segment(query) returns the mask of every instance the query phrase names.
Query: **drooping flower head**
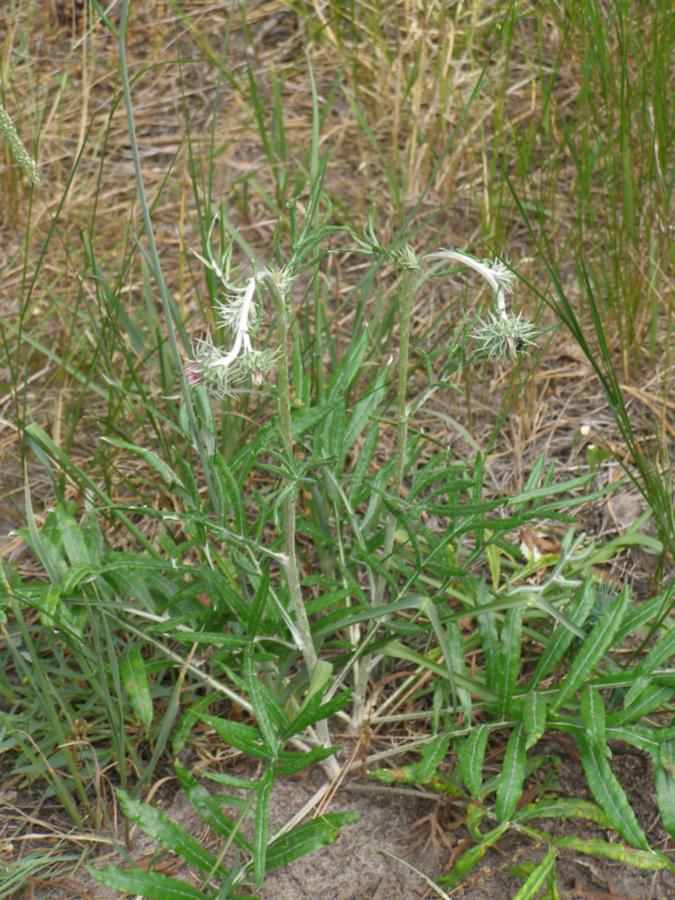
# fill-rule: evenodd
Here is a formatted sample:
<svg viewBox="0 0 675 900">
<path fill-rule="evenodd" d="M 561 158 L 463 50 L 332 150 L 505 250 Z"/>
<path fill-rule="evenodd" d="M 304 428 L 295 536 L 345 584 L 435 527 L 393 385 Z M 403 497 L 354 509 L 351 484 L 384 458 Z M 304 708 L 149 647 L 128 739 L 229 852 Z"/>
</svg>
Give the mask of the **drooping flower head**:
<svg viewBox="0 0 675 900">
<path fill-rule="evenodd" d="M 481 275 L 489 284 L 493 292 L 495 307 L 494 311 L 489 311 L 487 321 L 482 321 L 472 336 L 491 357 L 515 359 L 520 353 L 527 352 L 527 348 L 535 344 L 534 339 L 539 332 L 533 324 L 522 317 L 521 313 L 514 315 L 508 311 L 506 298 L 513 290 L 518 277 L 511 267 L 504 261 L 497 258 L 490 260 L 481 260 L 461 251 L 441 250 L 424 256 L 426 260 L 437 260 L 447 259 L 469 267 Z"/>
</svg>

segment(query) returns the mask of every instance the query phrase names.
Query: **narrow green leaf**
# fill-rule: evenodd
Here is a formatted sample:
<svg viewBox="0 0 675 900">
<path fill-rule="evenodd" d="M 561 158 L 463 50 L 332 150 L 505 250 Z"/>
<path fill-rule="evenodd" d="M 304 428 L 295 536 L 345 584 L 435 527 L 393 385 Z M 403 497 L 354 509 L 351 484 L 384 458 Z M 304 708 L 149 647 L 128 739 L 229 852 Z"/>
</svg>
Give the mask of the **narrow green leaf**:
<svg viewBox="0 0 675 900">
<path fill-rule="evenodd" d="M 481 843 L 470 848 L 461 855 L 454 865 L 450 873 L 436 878 L 436 882 L 441 886 L 452 888 L 457 887 L 463 878 L 470 873 L 485 855 L 489 848 L 494 845 L 509 827 L 509 822 L 504 822 L 485 835 Z"/>
<path fill-rule="evenodd" d="M 619 727 L 638 721 L 654 711 L 664 708 L 675 693 L 675 688 L 654 683 L 644 687 L 641 693 L 634 697 L 630 704 L 625 704 L 624 709 L 607 715 L 607 726 Z"/>
<path fill-rule="evenodd" d="M 228 526 L 228 506 L 233 517 L 235 528 L 238 534 L 246 535 L 246 514 L 240 486 L 220 452 L 215 452 L 209 461 L 212 482 L 217 492 L 219 509 L 217 511 L 221 525 Z"/>
<path fill-rule="evenodd" d="M 654 755 L 655 782 L 658 804 L 663 824 L 671 837 L 675 838 L 675 741 L 669 741 L 660 748 L 660 752 Z"/>
<path fill-rule="evenodd" d="M 586 639 L 571 664 L 568 672 L 557 693 L 550 708 L 551 713 L 557 712 L 560 708 L 575 692 L 595 666 L 600 661 L 611 644 L 625 614 L 629 603 L 628 593 L 625 589 L 607 609 Z"/>
<path fill-rule="evenodd" d="M 175 768 L 179 782 L 189 802 L 204 821 L 218 834 L 227 840 L 232 842 L 242 850 L 248 853 L 253 852 L 250 843 L 241 832 L 238 824 L 223 812 L 218 798 L 211 795 L 198 780 L 181 765 L 176 761 Z"/>
<path fill-rule="evenodd" d="M 278 739 L 276 725 L 269 713 L 267 708 L 266 689 L 258 677 L 254 664 L 252 650 L 248 649 L 245 655 L 244 662 L 244 672 L 247 688 L 255 716 L 266 746 L 271 758 L 275 758 L 277 753 Z"/>
<path fill-rule="evenodd" d="M 191 835 L 158 809 L 133 798 L 120 788 L 116 792 L 123 813 L 131 821 L 138 825 L 143 832 L 154 839 L 164 847 L 174 852 L 189 864 L 208 874 L 215 871 L 227 878 L 227 870 Z"/>
<path fill-rule="evenodd" d="M 534 900 L 546 881 L 555 870 L 556 856 L 556 851 L 555 847 L 550 847 L 546 854 L 514 896 L 512 900 Z"/>
<path fill-rule="evenodd" d="M 257 758 L 270 759 L 270 753 L 265 744 L 258 729 L 241 723 L 223 719 L 222 718 L 200 713 L 196 717 L 209 725 L 225 743 Z"/>
<path fill-rule="evenodd" d="M 575 637 L 574 632 L 559 621 L 540 657 L 532 677 L 531 684 L 533 688 L 559 664 Z M 595 603 L 595 590 L 592 580 L 588 578 L 581 587 L 570 607 L 568 617 L 573 626 L 582 627 Z"/>
<path fill-rule="evenodd" d="M 584 839 L 572 836 L 565 836 L 553 839 L 553 844 L 560 849 L 571 849 L 577 852 L 621 862 L 626 865 L 630 865 L 642 870 L 653 871 L 665 869 L 675 872 L 675 867 L 664 853 L 654 850 L 640 850 L 617 843 L 611 843 L 596 839 Z"/>
<path fill-rule="evenodd" d="M 630 706 L 641 694 L 649 682 L 647 677 L 663 663 L 675 656 L 675 628 L 670 628 L 654 645 L 646 656 L 637 667 L 634 672 L 635 681 L 624 697 L 624 707 Z"/>
<path fill-rule="evenodd" d="M 153 721 L 153 705 L 145 662 L 141 653 L 141 647 L 137 644 L 133 644 L 122 658 L 120 668 L 123 683 L 135 714 L 139 722 L 147 729 Z"/>
<path fill-rule="evenodd" d="M 520 668 L 520 659 L 522 640 L 522 629 L 523 605 L 507 610 L 501 636 L 500 659 L 500 717 L 506 717 L 515 689 Z"/>
<path fill-rule="evenodd" d="M 326 691 L 327 684 L 322 690 L 310 696 L 296 717 L 289 725 L 283 733 L 282 738 L 286 740 L 302 731 L 311 725 L 328 718 L 345 707 L 351 697 L 352 689 L 347 690 L 342 692 L 326 703 L 320 702 Z"/>
<path fill-rule="evenodd" d="M 450 622 L 447 626 L 447 646 L 448 656 L 454 673 L 466 679 L 467 675 L 462 635 L 457 622 Z M 472 704 L 471 693 L 464 688 L 456 686 L 457 694 L 467 725 L 472 725 Z"/>
<path fill-rule="evenodd" d="M 185 487 L 176 472 L 153 451 L 139 446 L 121 439 L 103 435 L 100 439 L 112 445 L 135 454 L 145 462 L 162 480 L 169 489 L 173 491 L 180 489 L 185 491 Z"/>
<path fill-rule="evenodd" d="M 483 761 L 489 733 L 488 725 L 482 724 L 473 728 L 464 741 L 458 745 L 458 755 L 461 777 L 468 792 L 475 798 L 480 798 L 481 794 Z"/>
<path fill-rule="evenodd" d="M 581 716 L 585 729 L 585 735 L 590 744 L 599 752 L 606 756 L 611 758 L 611 753 L 606 743 L 605 712 L 604 704 L 599 692 L 589 685 L 585 685 L 581 690 L 580 704 Z"/>
<path fill-rule="evenodd" d="M 526 737 L 526 742 L 525 749 L 528 750 L 537 743 L 540 738 L 544 735 L 546 727 L 547 703 L 545 694 L 535 691 L 531 691 L 525 697 L 523 703 L 523 710 L 522 714 Z"/>
<path fill-rule="evenodd" d="M 503 822 L 508 821 L 514 814 L 518 801 L 522 794 L 526 762 L 525 735 L 523 724 L 519 723 L 514 727 L 507 744 L 502 770 L 498 780 L 495 810 L 498 821 Z"/>
<path fill-rule="evenodd" d="M 471 802 L 467 803 L 466 820 L 466 826 L 472 838 L 477 842 L 482 842 L 483 836 L 480 832 L 479 827 L 484 818 L 487 813 L 487 809 L 482 805 Z"/>
<path fill-rule="evenodd" d="M 57 526 L 61 542 L 71 565 L 96 565 L 100 563 L 96 546 L 88 541 L 85 533 L 73 516 L 65 512 L 64 508 L 58 507 L 56 511 Z"/>
<path fill-rule="evenodd" d="M 356 442 L 365 428 L 370 424 L 384 395 L 388 376 L 389 364 L 385 364 L 379 373 L 374 383 L 368 392 L 355 404 L 347 425 L 341 449 L 341 457 L 348 453 Z"/>
<path fill-rule="evenodd" d="M 652 753 L 658 750 L 661 744 L 675 736 L 675 728 L 663 729 L 654 729 L 647 726 L 634 724 L 629 726 L 613 727 L 607 726 L 607 739 L 613 741 L 623 741 L 639 749 Z"/>
<path fill-rule="evenodd" d="M 484 659 L 486 686 L 491 690 L 497 689 L 501 675 L 499 671 L 500 660 L 499 645 L 495 616 L 492 612 L 478 613 L 477 617 Z M 490 603 L 490 596 L 483 578 L 477 588 L 476 601 L 477 606 L 483 606 Z"/>
<path fill-rule="evenodd" d="M 649 845 L 621 786 L 614 775 L 604 754 L 588 741 L 583 734 L 576 734 L 575 738 L 581 751 L 581 759 L 588 784 L 595 798 L 607 815 L 614 829 L 631 845 L 640 849 L 649 849 Z"/>
<path fill-rule="evenodd" d="M 519 810 L 514 818 L 516 821 L 542 818 L 585 819 L 606 828 L 612 827 L 611 823 L 602 809 L 597 805 L 591 802 L 576 798 L 562 797 L 558 798 L 541 800 L 526 805 Z"/>
<path fill-rule="evenodd" d="M 208 895 L 180 880 L 158 873 L 148 871 L 140 868 L 123 870 L 115 866 L 110 865 L 100 870 L 92 866 L 87 866 L 88 873 L 97 881 L 120 894 L 133 894 L 154 900 L 208 900 Z"/>
<path fill-rule="evenodd" d="M 257 796 L 255 814 L 255 825 L 253 845 L 253 861 L 256 884 L 258 888 L 263 882 L 267 865 L 266 858 L 269 827 L 269 801 L 274 782 L 274 770 L 270 765 L 261 777 Z"/>
<path fill-rule="evenodd" d="M 341 828 L 357 820 L 358 814 L 351 812 L 343 813 L 327 813 L 321 817 L 300 825 L 278 838 L 269 845 L 267 853 L 267 869 L 269 870 L 283 866 L 301 857 L 313 852 L 334 842 L 338 836 Z"/>
<path fill-rule="evenodd" d="M 339 750 L 339 745 L 325 747 L 316 747 L 311 750 L 302 752 L 286 751 L 279 752 L 274 769 L 275 773 L 280 776 L 287 776 L 292 775 L 328 758 Z"/>
</svg>

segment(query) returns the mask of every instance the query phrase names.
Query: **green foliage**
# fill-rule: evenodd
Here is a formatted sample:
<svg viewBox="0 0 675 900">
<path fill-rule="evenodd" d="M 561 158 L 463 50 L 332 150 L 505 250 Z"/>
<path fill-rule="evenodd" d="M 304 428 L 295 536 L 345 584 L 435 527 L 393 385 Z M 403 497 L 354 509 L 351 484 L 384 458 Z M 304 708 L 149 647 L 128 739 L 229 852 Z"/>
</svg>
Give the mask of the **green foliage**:
<svg viewBox="0 0 675 900">
<path fill-rule="evenodd" d="M 90 285 L 68 328 L 94 336 L 74 362 L 67 342 L 57 351 L 24 330 L 43 259 L 25 285 L 19 323 L 6 326 L 24 350 L 50 358 L 79 393 L 67 434 L 60 440 L 24 413 L 20 361 L 2 329 L 27 458 L 48 474 L 55 505 L 43 518 L 33 512 L 31 483 L 26 476 L 24 540 L 42 569 L 37 579 L 3 567 L 0 618 L 8 663 L 0 672 L 0 750 L 14 754 L 17 774 L 33 785 L 42 779 L 78 828 L 100 821 L 105 798 L 96 793 L 103 770 L 119 783 L 116 800 L 127 819 L 192 869 L 183 879 L 136 868 L 91 868 L 92 875 L 115 891 L 151 897 L 233 897 L 262 885 L 267 872 L 331 843 L 353 815 L 329 813 L 269 835 L 274 784 L 317 763 L 333 778 L 339 770 L 332 733 L 406 722 L 420 735 L 406 748 L 420 758 L 370 772 L 384 784 L 418 785 L 466 804 L 467 826 L 474 841 L 440 883 L 455 888 L 509 830 L 544 846 L 543 855 L 517 872 L 525 880 L 516 897 L 556 896 L 556 858 L 564 848 L 652 871 L 673 866 L 650 842 L 612 768 L 611 747 L 622 742 L 650 754 L 662 826 L 675 834 L 674 731 L 663 723 L 672 712 L 675 689 L 672 588 L 637 604 L 627 586 L 614 595 L 598 584 L 597 566 L 634 547 L 663 561 L 674 550 L 671 489 L 665 458 L 647 457 L 635 435 L 612 350 L 616 341 L 627 373 L 627 352 L 644 328 L 640 306 L 640 236 L 650 229 L 636 201 L 650 156 L 633 130 L 628 59 L 613 60 L 610 38 L 627 28 L 625 4 L 617 3 L 604 34 L 592 2 L 571 17 L 551 77 L 580 25 L 585 77 L 580 103 L 593 110 L 601 93 L 603 118 L 586 115 L 581 132 L 561 131 L 581 184 L 576 251 L 597 234 L 592 186 L 598 173 L 620 218 L 577 264 L 591 330 L 569 298 L 545 226 L 556 205 L 528 199 L 526 178 L 538 138 L 548 147 L 557 128 L 548 121 L 517 146 L 513 204 L 549 273 L 557 299 L 549 303 L 594 367 L 630 455 L 624 469 L 649 504 L 658 536 L 642 533 L 646 519 L 603 546 L 576 531 L 576 509 L 606 497 L 593 466 L 572 478 L 560 477 L 542 452 L 520 492 L 497 497 L 490 481 L 490 447 L 479 447 L 469 430 L 427 403 L 482 355 L 470 343 L 473 316 L 452 308 L 411 338 L 413 301 L 447 274 L 412 250 L 426 196 L 458 166 L 462 132 L 494 59 L 475 43 L 479 26 L 457 31 L 458 46 L 476 65 L 475 84 L 451 118 L 422 132 L 413 111 L 428 51 L 412 36 L 410 71 L 400 77 L 401 136 L 388 150 L 371 121 L 374 75 L 362 65 L 384 10 L 377 2 L 357 20 L 347 4 L 336 4 L 329 27 L 319 27 L 308 4 L 293 3 L 317 42 L 332 40 L 343 55 L 345 69 L 319 88 L 309 63 L 310 129 L 306 146 L 292 147 L 285 120 L 283 73 L 273 72 L 265 85 L 249 60 L 236 75 L 211 48 L 210 59 L 250 112 L 268 168 L 269 185 L 253 170 L 236 185 L 246 218 L 251 195 L 275 219 L 266 259 L 258 259 L 214 189 L 215 136 L 204 161 L 185 121 L 199 248 L 186 265 L 200 303 L 198 325 L 183 316 L 184 304 L 171 292 L 153 229 L 153 206 L 145 191 L 126 56 L 127 3 L 118 32 L 121 86 L 143 227 L 129 239 L 111 277 L 92 220 L 79 248 Z M 258 335 L 279 358 L 276 379 L 217 402 L 185 377 L 184 358 L 193 354 L 188 332 L 215 326 L 224 284 L 238 283 L 237 260 L 257 273 L 277 332 Z M 330 184 L 325 122 L 345 102 L 390 185 L 395 221 L 378 227 L 373 213 L 363 227 Z M 178 784 L 196 813 L 222 840 L 215 856 L 163 812 L 139 799 L 162 761 L 194 745 L 208 735 L 255 763 L 255 778 L 208 770 L 204 776 L 228 792 L 214 793 L 176 762 Z M 575 742 L 593 801 L 567 796 L 556 780 L 551 744 L 561 732 Z M 100 443 L 87 461 L 72 452 L 79 413 L 93 395 L 107 403 Z M 502 185 L 486 197 L 485 232 L 499 245 L 508 203 L 497 144 L 485 163 Z M 368 259 L 362 279 L 334 300 L 329 289 L 339 251 Z M 525 559 L 517 534 L 523 527 L 564 532 L 560 547 L 537 559 Z M 547 819 L 581 822 L 616 832 L 622 844 L 538 830 Z M 429 411 L 474 449 L 464 457 L 421 429 L 420 415 Z M 655 323 L 662 254 L 659 237 L 649 244 L 649 319 Z M 519 24 L 514 5 L 495 33 L 500 59 L 509 60 Z M 398 674 L 406 663 L 406 678 L 386 695 L 370 694 L 373 677 Z M 13 890 L 39 867 L 31 855 L 7 874 Z M 450 69 L 431 73 L 441 98 L 454 91 Z M 664 70 L 658 12 L 651 37 L 656 70 Z M 504 114 L 507 84 L 493 81 L 496 118 Z M 346 311 L 354 331 L 346 342 L 333 326 Z M 126 303 L 128 282 L 141 285 L 138 310 Z M 523 801 L 535 771 L 543 785 L 536 800 Z M 654 126 L 665 145 L 664 110 L 655 105 Z M 411 712 L 394 709 L 401 696 L 413 697 Z M 58 227 L 58 210 L 41 255 Z M 553 83 L 542 87 L 549 109 Z"/>
</svg>

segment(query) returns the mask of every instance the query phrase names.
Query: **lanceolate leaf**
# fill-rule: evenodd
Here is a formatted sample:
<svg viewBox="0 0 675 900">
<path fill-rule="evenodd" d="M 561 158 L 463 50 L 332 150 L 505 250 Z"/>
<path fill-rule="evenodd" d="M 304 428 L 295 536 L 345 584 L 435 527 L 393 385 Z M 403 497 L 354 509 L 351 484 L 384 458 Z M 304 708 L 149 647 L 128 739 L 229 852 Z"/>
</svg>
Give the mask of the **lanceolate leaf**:
<svg viewBox="0 0 675 900">
<path fill-rule="evenodd" d="M 500 665 L 499 673 L 500 699 L 500 715 L 505 718 L 514 693 L 520 666 L 520 661 L 523 609 L 523 605 L 507 610 L 501 636 Z"/>
<path fill-rule="evenodd" d="M 154 900 L 208 900 L 208 895 L 180 880 L 158 873 L 139 868 L 127 870 L 123 870 L 115 866 L 110 865 L 102 869 L 98 869 L 88 865 L 87 870 L 94 879 L 122 895 L 133 894 Z"/>
<path fill-rule="evenodd" d="M 612 643 L 614 636 L 620 625 L 629 603 L 628 594 L 625 589 L 608 608 L 590 633 L 572 662 L 568 673 L 551 705 L 551 712 L 555 713 L 575 692 L 584 681 L 593 668 L 601 659 Z"/>
<path fill-rule="evenodd" d="M 546 724 L 546 698 L 544 694 L 536 691 L 532 691 L 525 696 L 523 703 L 523 723 L 526 735 L 526 750 L 529 750 L 542 737 L 545 732 Z"/>
<path fill-rule="evenodd" d="M 533 900 L 537 896 L 547 880 L 555 870 L 556 854 L 556 849 L 551 847 L 537 866 L 531 873 L 523 885 L 514 896 L 513 900 Z"/>
<path fill-rule="evenodd" d="M 478 799 L 481 795 L 483 761 L 489 732 L 488 726 L 483 724 L 475 727 L 459 746 L 458 753 L 460 772 L 466 789 L 474 797 Z"/>
<path fill-rule="evenodd" d="M 253 852 L 254 856 L 253 860 L 256 883 L 259 887 L 263 882 L 266 869 L 266 862 L 267 842 L 269 827 L 269 802 L 274 780 L 274 773 L 271 765 L 264 773 L 260 781 L 255 812 L 255 826 Z"/>
<path fill-rule="evenodd" d="M 558 623 L 555 628 L 544 651 L 540 657 L 531 681 L 532 687 L 536 686 L 546 675 L 550 673 L 561 660 L 575 637 L 574 633 L 562 623 Z M 571 622 L 578 627 L 582 626 L 593 606 L 595 598 L 595 590 L 592 582 L 589 577 L 584 583 L 570 607 L 568 615 Z"/>
<path fill-rule="evenodd" d="M 229 841 L 230 840 L 241 849 L 249 853 L 251 852 L 251 844 L 241 832 L 237 823 L 225 814 L 217 797 L 212 795 L 180 764 L 176 762 L 175 767 L 179 781 L 190 803 L 205 822 L 219 835 Z"/>
<path fill-rule="evenodd" d="M 485 855 L 489 848 L 499 840 L 509 826 L 509 822 L 504 822 L 486 834 L 481 843 L 471 847 L 460 856 L 449 874 L 441 876 L 436 879 L 437 883 L 445 887 L 455 888 L 461 881 L 480 861 Z"/>
<path fill-rule="evenodd" d="M 596 839 L 584 839 L 573 836 L 566 836 L 553 839 L 554 846 L 561 849 L 571 849 L 578 852 L 613 860 L 645 870 L 654 871 L 665 869 L 675 872 L 675 866 L 670 861 L 666 855 L 655 850 L 637 850 L 619 843 L 611 843 Z"/>
<path fill-rule="evenodd" d="M 500 676 L 499 669 L 500 658 L 498 637 L 494 612 L 484 612 L 477 615 L 479 629 L 484 657 L 486 685 L 491 690 L 497 690 Z M 476 601 L 479 606 L 488 604 L 491 600 L 483 579 L 477 588 Z"/>
<path fill-rule="evenodd" d="M 671 836 L 675 839 L 675 741 L 669 741 L 663 745 L 659 753 L 654 755 L 655 782 L 657 795 L 657 799 L 662 820 L 664 826 Z"/>
<path fill-rule="evenodd" d="M 334 842 L 343 826 L 356 821 L 358 814 L 351 812 L 343 813 L 329 813 L 311 821 L 300 825 L 278 838 L 269 845 L 267 853 L 267 869 L 270 870 L 289 863 L 299 858 Z"/>
<path fill-rule="evenodd" d="M 258 729 L 244 724 L 205 714 L 197 714 L 197 718 L 211 726 L 225 743 L 257 758 L 271 759 L 271 755 L 262 738 Z"/>
<path fill-rule="evenodd" d="M 624 699 L 624 706 L 629 706 L 641 695 L 646 685 L 642 680 L 648 678 L 652 671 L 663 663 L 675 656 L 675 628 L 671 628 L 656 642 L 642 662 L 638 666 L 634 673 L 635 681 L 632 687 L 628 690 Z"/>
<path fill-rule="evenodd" d="M 255 668 L 252 652 L 249 648 L 245 655 L 244 662 L 244 670 L 247 688 L 257 722 L 265 742 L 266 749 L 273 758 L 277 755 L 277 729 L 276 724 L 269 712 L 265 694 L 266 689 L 260 680 Z"/>
<path fill-rule="evenodd" d="M 611 727 L 608 725 L 606 731 L 607 740 L 614 741 L 623 741 L 639 749 L 652 753 L 657 750 L 663 742 L 662 737 L 662 733 L 646 726 L 634 725 L 615 727 Z"/>
<path fill-rule="evenodd" d="M 403 780 L 407 783 L 422 784 L 426 783 L 435 775 L 439 765 L 446 756 L 450 740 L 449 735 L 437 735 L 426 742 L 421 748 L 421 760 L 409 766 L 404 767 L 406 776 Z"/>
<path fill-rule="evenodd" d="M 164 460 L 163 460 L 153 451 L 123 440 L 109 436 L 103 436 L 101 439 L 121 449 L 134 453 L 144 461 L 164 482 L 167 487 L 172 490 L 184 490 L 184 486 L 179 477 Z"/>
<path fill-rule="evenodd" d="M 131 821 L 138 825 L 143 832 L 154 839 L 164 847 L 174 852 L 195 868 L 208 873 L 217 872 L 223 876 L 227 876 L 227 870 L 219 864 L 215 857 L 204 849 L 198 841 L 161 811 L 150 805 L 134 799 L 119 788 L 116 793 L 125 816 Z"/>
<path fill-rule="evenodd" d="M 585 685 L 581 693 L 581 715 L 585 730 L 585 734 L 588 741 L 592 746 L 605 756 L 611 756 L 606 740 L 605 725 L 605 707 L 599 692 L 595 690 L 589 685 Z"/>
<path fill-rule="evenodd" d="M 620 710 L 607 716 L 607 725 L 618 727 L 639 721 L 653 711 L 664 707 L 675 693 L 675 688 L 655 684 L 645 685 L 641 694 L 635 697 L 632 702 Z"/>
<path fill-rule="evenodd" d="M 508 821 L 513 815 L 521 795 L 525 773 L 526 756 L 525 743 L 525 733 L 523 725 L 519 723 L 514 728 L 508 741 L 501 774 L 498 781 L 495 810 L 497 817 L 500 822 Z"/>
<path fill-rule="evenodd" d="M 649 845 L 621 786 L 614 775 L 603 752 L 590 743 L 583 734 L 577 734 L 576 739 L 581 752 L 581 759 L 588 784 L 595 798 L 607 815 L 614 829 L 632 846 L 640 849 L 649 850 Z"/>
<path fill-rule="evenodd" d="M 151 724 L 153 719 L 153 706 L 145 664 L 138 644 L 134 644 L 122 659 L 120 668 L 124 686 L 138 721 L 147 729 Z"/>
<path fill-rule="evenodd" d="M 611 823 L 601 808 L 594 803 L 576 798 L 560 797 L 560 798 L 540 800 L 522 807 L 514 818 L 519 821 L 542 818 L 548 818 L 585 819 L 606 828 L 612 827 Z"/>
</svg>

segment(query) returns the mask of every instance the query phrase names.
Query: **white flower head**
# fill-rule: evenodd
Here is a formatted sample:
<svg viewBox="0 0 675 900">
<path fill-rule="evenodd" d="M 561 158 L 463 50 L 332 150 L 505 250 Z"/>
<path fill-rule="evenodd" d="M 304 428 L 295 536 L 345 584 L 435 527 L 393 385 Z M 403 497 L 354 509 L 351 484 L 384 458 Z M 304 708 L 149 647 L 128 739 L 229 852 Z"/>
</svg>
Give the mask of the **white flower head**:
<svg viewBox="0 0 675 900">
<path fill-rule="evenodd" d="M 503 359 L 510 358 L 515 360 L 519 354 L 526 353 L 529 346 L 536 345 L 534 339 L 539 333 L 535 326 L 523 318 L 522 314 L 514 315 L 507 313 L 502 314 L 489 312 L 487 321 L 480 321 L 479 327 L 473 332 L 472 337 L 481 345 L 481 349 L 490 356 Z"/>
<path fill-rule="evenodd" d="M 254 384 L 261 384 L 264 378 L 273 368 L 276 358 L 276 350 L 258 350 L 253 347 L 251 338 L 255 333 L 260 320 L 260 313 L 255 301 L 257 284 L 269 275 L 265 270 L 250 277 L 243 288 L 237 288 L 228 283 L 227 299 L 219 303 L 218 314 L 222 325 L 234 335 L 230 349 L 226 352 L 215 346 L 210 335 L 195 342 L 193 359 L 186 362 L 185 375 L 190 384 L 202 383 L 213 393 L 219 396 L 234 395 L 236 386 L 249 377 Z"/>
<path fill-rule="evenodd" d="M 535 344 L 534 339 L 539 332 L 534 325 L 523 318 L 521 313 L 514 315 L 507 311 L 506 296 L 513 292 L 518 277 L 509 263 L 496 257 L 492 260 L 480 260 L 461 251 L 441 250 L 424 256 L 428 260 L 438 260 L 447 259 L 465 265 L 480 274 L 488 283 L 493 291 L 495 310 L 488 313 L 488 321 L 482 321 L 472 336 L 482 345 L 481 349 L 493 357 L 515 359 L 519 353 L 526 352 L 528 347 Z"/>
</svg>

